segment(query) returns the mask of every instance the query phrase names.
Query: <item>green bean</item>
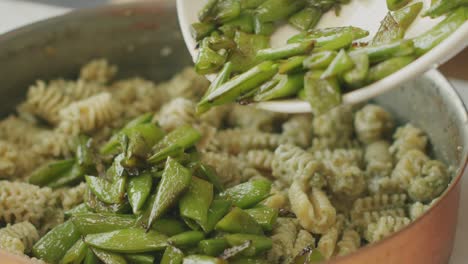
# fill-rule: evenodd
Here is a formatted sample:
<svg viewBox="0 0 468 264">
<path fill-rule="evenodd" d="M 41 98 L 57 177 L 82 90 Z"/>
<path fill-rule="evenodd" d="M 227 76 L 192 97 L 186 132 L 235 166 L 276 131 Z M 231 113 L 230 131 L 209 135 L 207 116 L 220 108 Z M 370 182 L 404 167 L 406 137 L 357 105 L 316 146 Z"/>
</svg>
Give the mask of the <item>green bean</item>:
<svg viewBox="0 0 468 264">
<path fill-rule="evenodd" d="M 272 248 L 272 242 L 271 238 L 263 236 L 248 234 L 229 234 L 225 236 L 226 240 L 230 246 L 237 246 L 242 244 L 247 241 L 251 241 L 251 245 L 241 253 L 242 255 L 252 257 L 260 254 Z"/>
<path fill-rule="evenodd" d="M 276 83 L 270 88 L 266 90 L 262 90 L 263 85 L 254 97 L 254 101 L 266 101 L 291 96 L 297 94 L 298 91 L 303 88 L 304 82 L 304 73 L 296 73 L 292 74 L 283 75 L 285 74 L 276 75 L 272 81 Z"/>
<path fill-rule="evenodd" d="M 191 25 L 191 33 L 193 38 L 198 41 L 210 35 L 216 28 L 214 23 L 206 22 L 196 22 Z"/>
<path fill-rule="evenodd" d="M 320 19 L 322 15 L 322 11 L 320 9 L 313 7 L 309 7 L 301 10 L 289 18 L 289 23 L 300 30 L 307 30 L 316 26 Z"/>
<path fill-rule="evenodd" d="M 86 136 L 81 136 L 78 138 L 78 142 L 76 150 L 76 155 L 78 164 L 87 170 L 94 167 L 95 165 L 95 156 L 92 152 L 92 139 Z"/>
<path fill-rule="evenodd" d="M 239 0 L 221 0 L 217 2 L 216 9 L 216 15 L 214 19 L 219 23 L 225 23 L 229 21 L 238 17 L 241 13 L 241 5 Z"/>
<path fill-rule="evenodd" d="M 114 204 L 107 204 L 98 199 L 88 188 L 85 193 L 85 200 L 87 207 L 91 209 L 93 211 L 99 213 L 113 213 L 122 214 L 129 213 L 133 210 L 132 209 L 129 203 L 125 199 L 122 203 Z"/>
<path fill-rule="evenodd" d="M 83 261 L 86 256 L 87 251 L 88 247 L 86 245 L 83 241 L 83 240 L 79 239 L 65 254 L 62 259 L 61 258 L 60 264 L 79 263 Z"/>
<path fill-rule="evenodd" d="M 380 80 L 396 72 L 404 67 L 414 61 L 414 57 L 412 56 L 404 56 L 402 57 L 397 57 L 389 59 L 374 66 L 369 69 L 369 72 L 367 78 L 368 83 L 372 83 Z"/>
<path fill-rule="evenodd" d="M 153 264 L 155 259 L 156 258 L 152 255 L 148 254 L 127 254 L 123 257 L 132 264 Z"/>
<path fill-rule="evenodd" d="M 86 256 L 84 260 L 83 264 L 98 264 L 99 262 L 98 258 L 97 257 L 94 253 L 91 248 L 88 247 L 87 251 L 86 252 Z"/>
<path fill-rule="evenodd" d="M 203 164 L 200 164 L 197 170 L 197 173 L 201 176 L 206 179 L 210 182 L 212 183 L 216 190 L 220 192 L 224 191 L 224 188 L 218 175 L 217 174 L 215 169 L 211 166 Z"/>
<path fill-rule="evenodd" d="M 307 32 L 300 33 L 291 37 L 287 42 L 289 44 L 294 43 L 298 43 L 303 42 L 309 40 L 316 40 L 316 47 L 330 47 L 334 49 L 339 49 L 348 45 L 349 45 L 349 39 L 354 40 L 360 39 L 369 35 L 369 32 L 357 27 L 348 26 L 346 27 L 334 27 L 322 29 L 317 29 L 311 30 Z M 338 46 L 341 47 L 334 48 Z"/>
<path fill-rule="evenodd" d="M 188 125 L 184 125 L 177 128 L 167 135 L 157 144 L 152 148 L 157 151 L 148 160 L 149 163 L 156 164 L 167 159 L 170 156 L 175 153 L 179 153 L 195 145 L 201 137 L 201 135 L 199 131 Z"/>
<path fill-rule="evenodd" d="M 344 49 L 341 49 L 339 53 L 337 55 L 329 65 L 327 69 L 325 70 L 321 76 L 321 79 L 326 79 L 328 78 L 337 76 L 353 68 L 354 64 L 352 60 Z"/>
<path fill-rule="evenodd" d="M 154 124 L 149 123 L 138 125 L 130 129 L 126 134 L 128 137 L 128 143 L 127 148 L 124 148 L 125 155 L 125 159 L 122 161 L 122 165 L 126 167 L 133 167 L 128 164 L 132 158 L 141 159 L 146 159 L 152 147 L 162 139 L 164 138 L 165 133 L 159 127 Z"/>
<path fill-rule="evenodd" d="M 392 43 L 370 46 L 363 48 L 355 49 L 357 50 L 361 50 L 366 52 L 369 56 L 369 60 L 372 64 L 375 63 L 380 62 L 393 57 L 405 56 L 413 54 L 415 50 L 415 43 L 411 40 L 403 40 L 397 41 Z"/>
<path fill-rule="evenodd" d="M 295 73 L 296 72 L 301 71 L 304 69 L 303 64 L 304 60 L 308 57 L 306 56 L 294 56 L 280 63 L 278 72 L 281 74 L 291 73 Z"/>
<path fill-rule="evenodd" d="M 176 219 L 166 218 L 160 218 L 153 223 L 152 229 L 160 233 L 164 234 L 168 236 L 173 236 L 184 232 L 187 231 L 187 226 L 181 221 Z"/>
<path fill-rule="evenodd" d="M 168 241 L 169 244 L 179 248 L 184 248 L 191 247 L 197 245 L 200 241 L 204 239 L 204 233 L 199 231 L 190 231 L 182 233 L 176 235 L 169 238 Z"/>
<path fill-rule="evenodd" d="M 255 29 L 254 18 L 252 14 L 248 12 L 243 12 L 240 16 L 228 22 L 223 24 L 219 29 L 220 31 L 224 33 L 225 36 L 232 39 L 237 31 L 241 31 L 245 33 L 254 33 Z"/>
<path fill-rule="evenodd" d="M 131 177 L 128 183 L 127 189 L 127 193 L 128 199 L 133 210 L 133 213 L 136 214 L 143 206 L 145 202 L 150 194 L 152 186 L 152 181 L 153 181 L 151 173 L 144 173 L 135 177 Z"/>
<path fill-rule="evenodd" d="M 431 6 L 424 14 L 424 16 L 429 16 L 433 18 L 437 17 L 456 9 L 457 8 L 464 5 L 468 5 L 468 0 L 434 0 L 436 1 L 432 1 L 432 5 Z"/>
<path fill-rule="evenodd" d="M 197 73 L 202 74 L 206 74 L 213 73 L 220 69 L 226 61 L 227 57 L 227 53 L 221 51 L 217 52 L 209 47 L 209 42 L 207 38 L 206 38 L 201 41 L 198 55 L 195 62 L 195 69 Z"/>
<path fill-rule="evenodd" d="M 421 11 L 423 7 L 423 3 L 421 2 L 417 2 L 415 3 L 407 6 L 401 9 L 391 12 L 391 14 L 397 23 L 405 30 L 411 25 Z"/>
<path fill-rule="evenodd" d="M 273 22 L 262 22 L 258 17 L 254 17 L 254 31 L 256 35 L 261 35 L 270 36 L 275 30 L 275 26 Z"/>
<path fill-rule="evenodd" d="M 127 264 L 127 262 L 125 258 L 122 255 L 111 252 L 110 252 L 96 248 L 92 248 L 92 250 L 99 260 L 103 262 L 101 263 L 108 264 Z"/>
<path fill-rule="evenodd" d="M 231 75 L 233 67 L 232 66 L 232 62 L 229 62 L 225 63 L 221 71 L 217 74 L 216 78 L 212 81 L 203 98 L 207 95 L 211 93 L 217 89 L 223 84 L 228 81 Z"/>
<path fill-rule="evenodd" d="M 179 211 L 181 216 L 192 219 L 198 223 L 205 223 L 207 220 L 208 211 L 212 202 L 213 198 L 213 185 L 206 181 L 199 178 L 193 176 L 188 189 L 186 193 L 180 198 L 179 203 Z"/>
<path fill-rule="evenodd" d="M 218 222 L 215 227 L 215 230 L 224 232 L 233 233 L 238 233 L 255 234 L 259 235 L 263 234 L 262 227 L 256 222 L 254 218 L 244 211 L 238 207 L 234 207 L 231 211 Z"/>
<path fill-rule="evenodd" d="M 44 186 L 60 177 L 65 173 L 71 169 L 75 162 L 75 159 L 67 159 L 69 160 L 52 161 L 43 165 L 35 170 L 28 179 L 29 183 L 40 186 Z"/>
<path fill-rule="evenodd" d="M 61 176 L 48 183 L 46 186 L 52 188 L 58 188 L 71 185 L 77 184 L 83 180 L 86 173 L 85 168 L 82 166 L 77 162 L 75 162 L 70 170 L 67 171 Z"/>
<path fill-rule="evenodd" d="M 337 54 L 337 52 L 335 51 L 321 51 L 323 52 L 314 53 L 308 57 L 303 61 L 303 65 L 305 68 L 312 69 L 323 69 L 327 68 L 329 64 L 333 61 Z"/>
<path fill-rule="evenodd" d="M 312 41 L 305 41 L 300 43 L 296 43 L 288 44 L 284 46 L 277 48 L 271 48 L 259 50 L 256 55 L 257 60 L 276 60 L 286 58 L 297 55 L 308 54 L 314 47 L 315 41 L 311 40 Z"/>
<path fill-rule="evenodd" d="M 146 214 L 148 214 L 148 220 L 146 224 L 146 229 L 151 228 L 152 224 L 174 204 L 175 204 L 177 200 L 189 186 L 191 181 L 192 176 L 190 171 L 171 158 L 168 158 L 161 181 L 158 185 L 156 195 L 149 210 Z"/>
<path fill-rule="evenodd" d="M 210 19 L 212 15 L 212 13 L 219 1 L 220 0 L 208 0 L 208 1 L 200 11 L 199 10 L 198 16 L 199 20 L 204 22 L 205 21 Z"/>
<path fill-rule="evenodd" d="M 183 259 L 183 264 L 227 264 L 228 262 L 220 258 L 210 257 L 211 256 L 195 255 L 189 255 Z"/>
<path fill-rule="evenodd" d="M 244 33 L 239 31 L 235 33 L 234 40 L 238 47 L 233 51 L 229 61 L 233 64 L 232 71 L 235 72 L 242 72 L 247 70 L 254 66 L 259 62 L 256 58 L 257 51 L 269 47 L 269 37 L 262 35 L 257 35 Z"/>
<path fill-rule="evenodd" d="M 117 214 L 103 213 L 84 213 L 80 214 L 72 215 L 71 220 L 78 231 L 83 235 L 114 231 L 135 226 L 136 220 L 134 216 L 130 215 Z"/>
<path fill-rule="evenodd" d="M 316 71 L 314 72 L 310 72 L 305 75 L 304 84 L 304 94 L 306 101 L 308 101 L 312 109 L 312 112 L 316 115 L 322 114 L 335 107 L 341 103 L 341 93 L 339 85 L 335 78 L 320 79 L 320 75 L 324 72 Z"/>
<path fill-rule="evenodd" d="M 113 153 L 117 150 L 120 143 L 120 139 L 121 135 L 126 133 L 131 128 L 140 124 L 143 124 L 151 122 L 153 116 L 151 113 L 147 113 L 137 117 L 126 124 L 124 128 L 114 135 L 113 135 L 109 141 L 100 148 L 100 154 L 104 155 L 108 155 Z"/>
<path fill-rule="evenodd" d="M 372 41 L 372 45 L 387 43 L 401 39 L 404 37 L 405 31 L 417 17 L 423 6 L 422 2 L 418 2 L 393 12 L 389 12 L 381 23 L 381 25 L 378 31 L 374 37 Z"/>
<path fill-rule="evenodd" d="M 274 22 L 288 17 L 301 9 L 306 5 L 306 1 L 300 0 L 267 0 L 257 7 L 256 12 L 259 19 L 263 22 Z"/>
<path fill-rule="evenodd" d="M 70 248 L 77 242 L 80 237 L 80 234 L 77 229 L 71 221 L 67 221 L 62 224 L 58 225 L 42 237 L 33 247 L 32 252 L 34 257 L 39 258 L 47 262 L 52 263 L 58 263 L 63 257 Z"/>
<path fill-rule="evenodd" d="M 114 158 L 113 162 L 110 167 L 106 172 L 106 174 L 110 179 L 115 180 L 123 177 L 128 176 L 127 172 L 124 166 L 122 166 L 123 160 L 124 162 L 125 157 L 124 153 L 121 153 Z"/>
<path fill-rule="evenodd" d="M 450 35 L 468 19 L 468 7 L 460 7 L 452 13 L 437 25 L 428 31 L 417 37 L 413 39 L 415 48 L 415 53 L 417 57 L 424 54 L 440 43 Z"/>
<path fill-rule="evenodd" d="M 250 91 L 256 88 L 263 83 L 268 80 L 276 74 L 278 67 L 277 65 L 270 61 L 265 61 L 254 67 L 246 72 L 239 75 L 235 78 L 225 83 L 212 93 L 207 96 L 197 105 L 197 112 L 202 113 L 207 111 L 213 106 L 219 105 L 235 101 L 237 97 Z"/>
<path fill-rule="evenodd" d="M 184 257 L 184 253 L 180 250 L 172 246 L 168 246 L 165 251 L 161 261 L 160 264 L 182 264 L 183 262 Z"/>
<path fill-rule="evenodd" d="M 264 0 L 240 0 L 242 10 L 243 9 L 252 9 L 256 8 L 264 2 L 266 1 Z"/>
<path fill-rule="evenodd" d="M 67 217 L 67 218 L 77 214 L 91 213 L 92 212 L 88 206 L 84 203 L 81 203 L 73 208 L 64 212 L 65 217 Z"/>
<path fill-rule="evenodd" d="M 222 200 L 213 200 L 213 201 L 208 212 L 207 220 L 206 223 L 200 223 L 201 228 L 207 233 L 211 232 L 215 227 L 216 224 L 228 213 L 230 209 L 232 204 L 230 201 Z"/>
<path fill-rule="evenodd" d="M 105 203 L 114 204 L 121 203 L 124 198 L 127 180 L 127 177 L 120 178 L 113 182 L 111 182 L 105 179 L 87 175 L 85 178 L 88 186 L 92 193 L 100 200 Z"/>
<path fill-rule="evenodd" d="M 271 182 L 267 180 L 252 180 L 232 187 L 220 194 L 220 197 L 232 201 L 234 205 L 243 209 L 250 208 L 254 206 L 266 198 L 270 195 L 271 186 Z"/>
<path fill-rule="evenodd" d="M 393 11 L 401 8 L 408 4 L 411 0 L 387 0 L 387 5 L 388 9 Z"/>
<path fill-rule="evenodd" d="M 278 215 L 278 211 L 276 208 L 262 207 L 257 207 L 259 208 L 246 209 L 245 212 L 249 214 L 254 220 L 262 226 L 263 230 L 267 231 L 271 231 L 276 223 L 276 222 Z"/>
<path fill-rule="evenodd" d="M 346 84 L 350 87 L 355 88 L 363 86 L 365 83 L 369 68 L 369 59 L 367 54 L 363 52 L 351 52 L 349 55 L 354 64 L 354 68 L 344 73 L 342 77 Z"/>
<path fill-rule="evenodd" d="M 214 239 L 209 239 L 200 241 L 198 245 L 198 247 L 201 252 L 202 253 L 206 255 L 213 256 L 217 256 L 221 254 L 225 249 L 229 247 L 229 245 L 226 240 L 225 238 L 212 238 Z"/>
<path fill-rule="evenodd" d="M 85 243 L 93 247 L 114 252 L 125 253 L 139 253 L 163 250 L 167 244 L 167 237 L 164 235 L 155 231 L 151 230 L 147 232 L 143 229 L 139 228 L 129 228 L 127 229 L 123 229 L 107 232 L 86 235 L 84 239 Z"/>
</svg>

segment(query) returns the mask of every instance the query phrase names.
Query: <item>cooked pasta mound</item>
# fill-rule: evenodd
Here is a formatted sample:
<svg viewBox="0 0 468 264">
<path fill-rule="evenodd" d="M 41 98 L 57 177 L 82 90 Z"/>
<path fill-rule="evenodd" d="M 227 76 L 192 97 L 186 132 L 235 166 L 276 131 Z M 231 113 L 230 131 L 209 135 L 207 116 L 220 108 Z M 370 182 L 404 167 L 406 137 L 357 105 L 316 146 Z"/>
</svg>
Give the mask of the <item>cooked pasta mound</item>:
<svg viewBox="0 0 468 264">
<path fill-rule="evenodd" d="M 265 234 L 271 239 L 272 247 L 261 256 L 271 262 L 288 264 L 305 250 L 318 250 L 325 259 L 349 254 L 370 243 L 378 241 L 403 228 L 429 210 L 449 184 L 451 176 L 446 164 L 429 156 L 430 136 L 421 129 L 410 123 L 398 126 L 390 113 L 378 105 L 368 104 L 362 107 L 338 107 L 320 116 L 275 114 L 249 106 L 225 105 L 198 116 L 195 106 L 210 84 L 190 68 L 185 69 L 168 81 L 157 83 L 142 78 L 118 79 L 118 68 L 102 58 L 91 62 L 82 68 L 77 80 L 37 80 L 29 89 L 24 102 L 17 107 L 17 112 L 0 121 L 0 248 L 15 254 L 32 256 L 33 245 L 52 228 L 60 226 L 74 213 L 92 203 L 95 207 L 108 208 L 93 196 L 79 171 L 87 160 L 92 163 L 96 175 L 105 174 L 103 164 L 112 164 L 105 154 L 101 158 L 85 157 L 79 147 L 85 138 L 90 141 L 84 145 L 101 153 L 108 153 L 113 149 L 107 143 L 119 137 L 118 131 L 130 121 L 144 114 L 166 134 L 182 126 L 191 126 L 202 134 L 196 146 L 199 160 L 216 176 L 220 184 L 226 188 L 252 180 L 267 179 L 273 184 L 269 195 L 260 205 L 280 211 L 276 224 Z M 61 166 L 73 166 L 64 176 L 41 176 L 41 171 L 53 165 L 59 175 Z M 132 146 L 135 152 L 152 146 Z M 120 166 L 115 163 L 109 168 L 118 173 Z M 44 183 L 44 177 L 55 177 L 53 182 Z M 125 210 L 115 205 L 114 212 Z"/>
</svg>

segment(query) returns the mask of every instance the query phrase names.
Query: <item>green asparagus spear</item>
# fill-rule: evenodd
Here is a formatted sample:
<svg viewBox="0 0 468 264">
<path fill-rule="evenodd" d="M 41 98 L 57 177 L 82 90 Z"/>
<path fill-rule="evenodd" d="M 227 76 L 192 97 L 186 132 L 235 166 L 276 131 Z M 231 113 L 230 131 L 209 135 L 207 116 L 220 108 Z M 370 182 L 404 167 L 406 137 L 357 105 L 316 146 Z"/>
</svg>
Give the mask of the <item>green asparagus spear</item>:
<svg viewBox="0 0 468 264">
<path fill-rule="evenodd" d="M 403 40 L 394 42 L 391 43 L 365 47 L 356 49 L 357 50 L 361 50 L 367 53 L 369 57 L 369 61 L 372 63 L 380 62 L 393 57 L 405 56 L 413 54 L 415 51 L 415 43 L 411 40 Z"/>
<path fill-rule="evenodd" d="M 180 199 L 179 203 L 179 207 L 180 215 L 184 217 L 189 218 L 199 223 L 204 223 L 207 221 L 208 211 L 212 202 L 213 198 L 213 185 L 206 181 L 196 177 L 192 177 L 189 187 L 187 191 Z"/>
<path fill-rule="evenodd" d="M 291 96 L 296 94 L 299 90 L 303 88 L 304 80 L 304 73 L 297 73 L 295 74 L 291 74 L 285 75 L 281 74 L 274 77 L 271 82 L 274 82 L 274 84 L 271 88 L 265 89 L 261 88 L 265 86 L 261 86 L 258 92 L 254 97 L 254 101 L 266 101 Z"/>
<path fill-rule="evenodd" d="M 213 201 L 208 212 L 207 221 L 204 223 L 199 223 L 203 230 L 207 233 L 211 232 L 215 227 L 215 226 L 218 222 L 220 220 L 228 213 L 230 209 L 232 204 L 230 201 L 222 200 L 213 200 Z"/>
<path fill-rule="evenodd" d="M 29 183 L 41 186 L 44 186 L 60 177 L 72 168 L 75 162 L 75 159 L 68 159 L 70 160 L 53 161 L 49 162 L 35 170 L 28 179 Z"/>
<path fill-rule="evenodd" d="M 265 231 L 271 231 L 276 223 L 277 218 L 278 214 L 278 210 L 274 208 L 264 207 L 257 207 L 259 208 L 246 209 L 245 212 L 247 212 L 251 217 L 255 219 L 256 222 L 260 224 Z"/>
<path fill-rule="evenodd" d="M 227 264 L 228 262 L 220 258 L 210 257 L 211 256 L 195 255 L 189 255 L 183 259 L 183 264 Z"/>
<path fill-rule="evenodd" d="M 280 63 L 278 71 L 280 74 L 295 73 L 304 70 L 303 63 L 307 56 L 294 56 Z"/>
<path fill-rule="evenodd" d="M 210 35 L 215 29 L 216 28 L 214 23 L 206 22 L 196 22 L 198 23 L 193 23 L 191 26 L 191 33 L 194 39 L 198 41 Z"/>
<path fill-rule="evenodd" d="M 92 250 L 97 257 L 102 263 L 107 264 L 127 264 L 127 262 L 125 258 L 121 255 L 116 253 L 110 252 L 96 248 L 92 248 Z"/>
<path fill-rule="evenodd" d="M 354 64 L 354 68 L 344 73 L 342 77 L 345 82 L 349 87 L 353 88 L 357 88 L 365 85 L 365 81 L 368 73 L 369 67 L 369 60 L 368 56 L 365 52 L 361 52 L 357 51 L 358 52 L 351 52 L 349 55 Z"/>
<path fill-rule="evenodd" d="M 252 242 L 250 246 L 242 252 L 242 255 L 252 257 L 260 254 L 272 248 L 272 241 L 270 238 L 263 236 L 247 234 L 229 234 L 225 236 L 227 241 L 230 246 L 237 246 L 242 244 L 248 241 Z"/>
<path fill-rule="evenodd" d="M 255 57 L 258 51 L 269 47 L 269 40 L 267 36 L 250 34 L 238 31 L 235 34 L 234 40 L 237 45 L 237 48 L 233 50 L 230 59 L 231 64 L 232 62 L 232 72 L 243 72 L 249 69 L 259 63 L 259 60 Z"/>
<path fill-rule="evenodd" d="M 225 63 L 222 70 L 218 73 L 216 77 L 210 85 L 205 94 L 203 98 L 207 95 L 211 93 L 221 86 L 223 84 L 229 80 L 231 75 L 233 66 L 232 62 L 229 62 Z"/>
<path fill-rule="evenodd" d="M 166 218 L 160 218 L 153 223 L 152 229 L 160 233 L 164 234 L 168 236 L 173 236 L 184 232 L 188 229 L 186 225 L 181 221 L 176 219 Z"/>
<path fill-rule="evenodd" d="M 83 264 L 98 264 L 99 262 L 98 258 L 97 257 L 92 250 L 92 249 L 88 247 L 85 258 Z"/>
<path fill-rule="evenodd" d="M 126 260 L 132 264 L 153 264 L 155 259 L 156 258 L 152 255 L 148 254 L 127 254 L 124 256 Z"/>
<path fill-rule="evenodd" d="M 85 178 L 89 188 L 94 195 L 100 200 L 105 203 L 114 204 L 121 203 L 124 198 L 127 181 L 127 177 L 120 178 L 113 182 L 111 182 L 103 178 L 99 178 L 94 176 L 90 176 L 86 175 Z"/>
<path fill-rule="evenodd" d="M 209 44 L 209 40 L 206 38 L 201 41 L 198 55 L 195 62 L 195 69 L 197 73 L 202 74 L 206 74 L 213 73 L 220 69 L 226 61 L 227 57 L 227 53 L 224 49 L 217 52 L 210 48 Z"/>
<path fill-rule="evenodd" d="M 167 157 L 177 154 L 195 145 L 197 141 L 202 137 L 199 131 L 188 125 L 186 125 L 177 128 L 167 135 L 157 144 L 153 147 L 156 151 L 155 154 L 148 159 L 148 163 L 156 164 L 167 159 Z"/>
</svg>

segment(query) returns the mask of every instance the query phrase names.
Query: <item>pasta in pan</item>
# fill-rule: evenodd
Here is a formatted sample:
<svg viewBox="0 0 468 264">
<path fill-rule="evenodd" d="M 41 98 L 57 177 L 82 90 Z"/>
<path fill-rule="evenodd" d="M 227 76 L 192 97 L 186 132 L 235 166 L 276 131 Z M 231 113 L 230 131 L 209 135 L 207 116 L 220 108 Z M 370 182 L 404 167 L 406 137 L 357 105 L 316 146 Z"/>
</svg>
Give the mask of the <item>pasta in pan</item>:
<svg viewBox="0 0 468 264">
<path fill-rule="evenodd" d="M 202 115 L 197 114 L 196 103 L 210 84 L 189 67 L 169 80 L 159 84 L 140 78 L 118 80 L 117 67 L 102 59 L 93 61 L 83 67 L 77 81 L 65 80 L 39 81 L 29 89 L 25 102 L 18 107 L 18 113 L 0 121 L 0 219 L 0 248 L 18 254 L 29 254 L 34 243 L 52 228 L 63 225 L 70 213 L 89 203 L 103 210 L 124 210 L 126 205 L 110 207 L 96 197 L 82 178 L 73 178 L 79 167 L 92 160 L 95 175 L 107 176 L 104 164 L 110 164 L 108 157 L 116 145 L 105 145 L 116 138 L 129 156 L 148 146 L 134 146 L 120 131 L 131 128 L 128 123 L 143 116 L 165 134 L 183 126 L 192 127 L 202 135 L 196 145 L 197 155 L 193 157 L 181 156 L 181 161 L 196 177 L 200 177 L 200 169 L 209 170 L 219 182 L 216 188 L 228 188 L 245 182 L 272 181 L 272 187 L 257 207 L 274 209 L 279 219 L 265 233 L 271 240 L 271 248 L 262 255 L 272 263 L 289 263 L 305 249 L 318 250 L 325 259 L 350 254 L 364 245 L 378 241 L 399 230 L 425 213 L 447 187 L 452 177 L 445 164 L 428 156 L 429 135 L 410 123 L 396 128 L 392 115 L 380 106 L 369 104 L 357 109 L 347 106 L 338 107 L 321 116 L 276 114 L 259 110 L 249 106 L 227 105 L 214 109 Z M 36 186 L 29 181 L 42 165 L 51 160 L 62 160 L 67 167 L 65 175 L 71 178 L 65 183 Z M 86 146 L 97 151 L 85 158 L 79 147 L 84 138 L 91 140 Z M 153 181 L 159 181 L 161 168 L 155 166 L 152 177 Z M 184 226 L 198 224 L 185 217 Z M 201 162 L 207 167 L 199 168 L 193 159 Z M 111 170 L 119 170 L 119 164 L 113 162 Z M 171 150 L 177 154 L 178 146 Z"/>
</svg>

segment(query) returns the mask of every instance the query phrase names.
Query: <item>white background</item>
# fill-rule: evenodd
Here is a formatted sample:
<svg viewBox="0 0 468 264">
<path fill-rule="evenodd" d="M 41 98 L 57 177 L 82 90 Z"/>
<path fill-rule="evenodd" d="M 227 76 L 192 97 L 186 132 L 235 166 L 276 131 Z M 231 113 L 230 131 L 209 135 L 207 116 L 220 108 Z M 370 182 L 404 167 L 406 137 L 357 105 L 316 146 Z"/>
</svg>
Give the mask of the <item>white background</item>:
<svg viewBox="0 0 468 264">
<path fill-rule="evenodd" d="M 32 1 L 8 0 L 0 0 L 0 34 L 26 24 L 52 16 L 63 14 L 70 10 L 70 7 L 83 6 L 88 6 L 97 2 L 101 3 L 106 1 L 92 0 L 54 0 Z M 468 181 L 465 176 L 462 182 L 462 192 L 460 213 L 455 246 L 450 264 L 463 264 L 468 263 Z M 452 83 L 459 92 L 467 105 L 468 103 L 468 82 L 451 79 Z M 466 67 L 468 70 L 468 62 Z"/>
</svg>

